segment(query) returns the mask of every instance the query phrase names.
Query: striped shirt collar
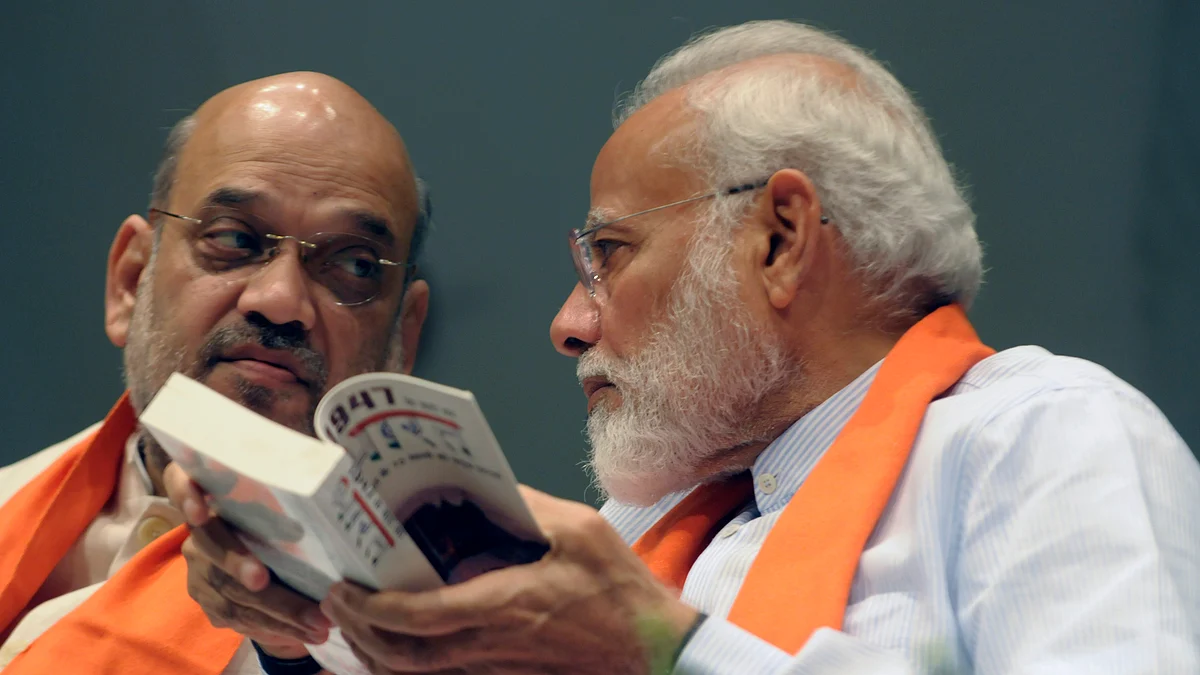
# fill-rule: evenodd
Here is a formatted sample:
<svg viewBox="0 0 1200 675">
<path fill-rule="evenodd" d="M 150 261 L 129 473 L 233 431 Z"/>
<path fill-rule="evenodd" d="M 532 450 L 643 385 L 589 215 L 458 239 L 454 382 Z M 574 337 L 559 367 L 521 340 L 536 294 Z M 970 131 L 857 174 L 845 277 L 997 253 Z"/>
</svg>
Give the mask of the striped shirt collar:
<svg viewBox="0 0 1200 675">
<path fill-rule="evenodd" d="M 795 422 L 760 454 L 751 470 L 755 483 L 755 505 L 761 514 L 783 509 L 860 405 L 882 362 L 880 360 L 848 385 Z M 629 544 L 635 541 L 656 521 L 692 491 L 686 490 L 668 495 L 652 506 L 642 507 L 609 500 L 602 506 L 601 513 Z"/>
<path fill-rule="evenodd" d="M 783 509 L 799 489 L 820 459 L 833 443 L 863 400 L 881 365 L 879 361 L 842 389 L 795 422 L 759 455 L 751 469 L 755 488 L 754 497 L 759 513 L 766 514 Z"/>
</svg>

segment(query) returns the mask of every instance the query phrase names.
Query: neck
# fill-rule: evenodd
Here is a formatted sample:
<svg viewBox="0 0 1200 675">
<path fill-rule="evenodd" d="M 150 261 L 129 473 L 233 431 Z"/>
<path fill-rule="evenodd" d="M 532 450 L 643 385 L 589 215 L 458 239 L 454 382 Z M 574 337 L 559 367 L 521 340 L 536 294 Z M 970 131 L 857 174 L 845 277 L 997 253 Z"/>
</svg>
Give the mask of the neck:
<svg viewBox="0 0 1200 675">
<path fill-rule="evenodd" d="M 139 449 L 144 466 L 150 479 L 154 496 L 167 496 L 163 475 L 166 468 L 172 460 L 148 432 L 140 428 L 135 433 L 140 434 Z"/>
<path fill-rule="evenodd" d="M 896 334 L 871 330 L 865 330 L 853 334 L 845 332 L 832 332 L 796 351 L 796 359 L 798 375 L 793 381 L 794 385 L 765 398 L 757 409 L 753 436 L 758 439 L 720 453 L 719 457 L 705 473 L 709 475 L 722 475 L 751 467 L 763 451 L 798 420 L 843 389 L 887 355 L 904 332 Z M 819 359 L 805 358 L 800 354 L 821 354 Z"/>
</svg>

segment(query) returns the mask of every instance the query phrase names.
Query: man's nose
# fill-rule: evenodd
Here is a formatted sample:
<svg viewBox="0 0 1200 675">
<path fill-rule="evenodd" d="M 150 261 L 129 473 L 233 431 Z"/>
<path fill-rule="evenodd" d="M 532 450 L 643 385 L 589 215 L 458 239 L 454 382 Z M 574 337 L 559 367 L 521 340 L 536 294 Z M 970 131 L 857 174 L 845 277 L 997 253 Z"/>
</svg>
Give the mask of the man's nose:
<svg viewBox="0 0 1200 675">
<path fill-rule="evenodd" d="M 581 283 L 577 283 L 551 323 L 550 335 L 556 349 L 559 353 L 577 358 L 600 340 L 600 317 L 597 305 Z"/>
<path fill-rule="evenodd" d="M 304 266 L 299 252 L 294 246 L 282 245 L 274 256 L 268 259 L 249 281 L 239 297 L 238 308 L 245 316 L 253 312 L 260 314 L 272 323 L 280 325 L 297 322 L 307 331 L 312 329 L 316 320 L 316 309 L 312 292 L 312 282 Z"/>
</svg>

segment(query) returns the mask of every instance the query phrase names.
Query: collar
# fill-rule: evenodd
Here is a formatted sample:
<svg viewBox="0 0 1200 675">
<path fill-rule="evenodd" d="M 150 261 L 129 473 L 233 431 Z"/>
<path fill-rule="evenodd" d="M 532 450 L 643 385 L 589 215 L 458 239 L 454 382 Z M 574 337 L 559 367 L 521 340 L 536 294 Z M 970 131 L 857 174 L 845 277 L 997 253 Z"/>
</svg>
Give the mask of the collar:
<svg viewBox="0 0 1200 675">
<path fill-rule="evenodd" d="M 760 454 L 751 468 L 754 484 L 754 502 L 751 506 L 761 514 L 779 512 L 791 499 L 859 407 L 882 364 L 882 359 L 848 385 L 795 422 Z M 690 489 L 668 495 L 652 506 L 641 507 L 609 500 L 602 506 L 601 513 L 628 542 L 632 543 L 660 518 L 690 493 Z"/>
<path fill-rule="evenodd" d="M 140 480 L 148 495 L 154 495 L 155 490 L 147 468 L 145 455 L 146 449 L 146 442 L 143 430 L 139 429 L 129 436 L 126 446 L 126 461 L 133 466 Z"/>
<path fill-rule="evenodd" d="M 818 462 L 834 441 L 861 404 L 881 365 L 881 360 L 865 371 L 852 382 L 795 422 L 759 455 L 751 469 L 754 485 L 754 498 L 758 511 L 763 515 L 783 509 L 799 489 Z"/>
</svg>

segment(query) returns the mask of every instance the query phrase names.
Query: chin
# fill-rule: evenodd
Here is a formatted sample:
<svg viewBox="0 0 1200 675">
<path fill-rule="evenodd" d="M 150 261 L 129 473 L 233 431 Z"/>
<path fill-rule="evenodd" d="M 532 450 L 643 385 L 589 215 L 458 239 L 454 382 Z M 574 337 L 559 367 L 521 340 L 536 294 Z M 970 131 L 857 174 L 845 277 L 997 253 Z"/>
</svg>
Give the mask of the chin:
<svg viewBox="0 0 1200 675">
<path fill-rule="evenodd" d="M 315 434 L 312 423 L 314 405 L 307 393 L 299 393 L 286 389 L 282 390 L 261 385 L 235 375 L 231 378 L 205 378 L 204 383 L 211 388 L 243 406 L 279 424 L 309 435 Z"/>
<path fill-rule="evenodd" d="M 665 471 L 651 474 L 644 473 L 636 476 L 627 475 L 604 475 L 603 471 L 596 470 L 596 477 L 599 488 L 606 497 L 621 503 L 644 507 L 652 506 L 668 495 L 690 489 L 701 481 L 688 476 L 683 476 L 678 473 Z"/>
</svg>

